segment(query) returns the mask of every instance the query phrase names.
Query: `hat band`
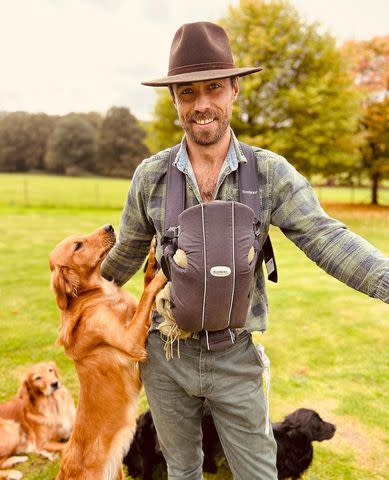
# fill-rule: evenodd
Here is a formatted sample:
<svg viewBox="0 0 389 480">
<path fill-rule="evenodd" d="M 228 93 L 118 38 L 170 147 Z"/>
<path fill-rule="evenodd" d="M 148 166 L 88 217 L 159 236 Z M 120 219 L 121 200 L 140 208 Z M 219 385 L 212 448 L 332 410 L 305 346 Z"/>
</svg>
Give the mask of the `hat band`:
<svg viewBox="0 0 389 480">
<path fill-rule="evenodd" d="M 183 67 L 170 68 L 168 72 L 168 76 L 176 75 L 183 73 L 190 73 L 194 72 L 210 70 L 227 69 L 236 68 L 232 62 L 207 62 L 209 63 L 204 63 L 188 65 L 182 66 Z"/>
</svg>

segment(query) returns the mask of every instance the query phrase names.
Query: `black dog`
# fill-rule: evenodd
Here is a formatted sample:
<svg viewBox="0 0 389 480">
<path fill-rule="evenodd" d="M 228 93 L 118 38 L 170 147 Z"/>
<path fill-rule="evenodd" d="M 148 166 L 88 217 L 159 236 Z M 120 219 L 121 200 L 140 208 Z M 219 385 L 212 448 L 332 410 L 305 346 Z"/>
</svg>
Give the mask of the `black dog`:
<svg viewBox="0 0 389 480">
<path fill-rule="evenodd" d="M 287 416 L 283 422 L 273 424 L 273 431 L 275 439 L 277 443 L 277 467 L 279 480 L 291 478 L 295 480 L 299 479 L 305 470 L 310 466 L 313 456 L 313 452 L 312 441 L 321 441 L 331 439 L 334 435 L 336 430 L 336 426 L 328 422 L 324 422 L 318 414 L 313 410 L 301 408 Z"/>
<path fill-rule="evenodd" d="M 315 411 L 307 409 L 299 409 L 287 416 L 283 422 L 273 424 L 273 430 L 277 445 L 277 458 L 278 480 L 291 478 L 294 480 L 298 480 L 311 463 L 313 455 L 312 441 L 322 441 L 332 438 L 336 429 L 335 425 L 323 421 Z M 129 474 L 133 477 L 145 480 L 161 479 L 166 478 L 166 464 L 161 451 L 150 411 L 149 410 L 138 417 L 136 431 L 130 449 L 123 462 L 127 466 Z M 202 423 L 204 460 L 203 465 L 204 472 L 217 473 L 218 468 L 215 462 L 216 458 L 224 458 L 223 452 L 209 408 L 205 401 Z"/>
<path fill-rule="evenodd" d="M 153 474 L 159 465 L 163 465 L 164 470 L 166 470 L 166 464 L 160 448 L 156 431 L 151 414 L 149 409 L 137 418 L 136 430 L 129 450 L 126 456 L 124 457 L 123 462 L 127 467 L 129 475 L 134 478 L 140 477 L 146 480 L 153 480 Z"/>
</svg>

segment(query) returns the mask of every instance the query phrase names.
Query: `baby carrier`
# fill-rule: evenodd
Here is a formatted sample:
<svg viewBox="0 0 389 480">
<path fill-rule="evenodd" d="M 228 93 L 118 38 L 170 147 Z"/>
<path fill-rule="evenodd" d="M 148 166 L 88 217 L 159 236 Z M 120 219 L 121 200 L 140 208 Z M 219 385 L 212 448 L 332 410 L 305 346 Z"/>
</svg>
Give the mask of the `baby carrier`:
<svg viewBox="0 0 389 480">
<path fill-rule="evenodd" d="M 164 272 L 169 280 L 171 313 L 178 327 L 186 332 L 199 332 L 202 340 L 208 349 L 223 349 L 235 342 L 235 329 L 244 327 L 250 305 L 255 273 L 265 259 L 269 280 L 277 282 L 277 273 L 272 246 L 268 236 L 261 249 L 259 239 L 261 226 L 258 217 L 260 205 L 259 201 L 257 161 L 250 146 L 240 143 L 242 150 L 248 163 L 241 162 L 236 173 L 239 186 L 240 202 L 216 200 L 196 205 L 185 210 L 185 176 L 173 164 L 180 145 L 171 148 L 167 173 L 167 177 L 164 234 L 161 241 L 163 252 L 161 263 Z M 178 261 L 179 253 L 184 257 L 184 261 Z"/>
</svg>

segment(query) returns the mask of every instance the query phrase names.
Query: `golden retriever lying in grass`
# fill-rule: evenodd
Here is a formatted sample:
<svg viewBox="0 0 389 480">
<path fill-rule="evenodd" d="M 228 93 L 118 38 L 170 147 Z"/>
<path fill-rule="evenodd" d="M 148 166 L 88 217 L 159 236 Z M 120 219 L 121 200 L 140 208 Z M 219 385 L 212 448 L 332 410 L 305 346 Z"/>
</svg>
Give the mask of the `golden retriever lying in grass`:
<svg viewBox="0 0 389 480">
<path fill-rule="evenodd" d="M 121 461 L 129 446 L 136 426 L 136 408 L 141 385 L 137 363 L 146 359 L 145 343 L 155 296 L 167 281 L 162 271 L 154 277 L 155 267 L 154 251 L 150 249 L 149 261 L 145 276 L 145 288 L 138 307 L 135 298 L 101 276 L 100 269 L 101 262 L 115 243 L 115 232 L 109 224 L 89 235 L 75 235 L 62 241 L 50 255 L 50 267 L 52 278 L 52 285 L 61 314 L 61 328 L 58 341 L 64 345 L 66 354 L 73 359 L 80 382 L 80 393 L 75 426 L 70 440 L 64 452 L 57 480 L 109 480 L 123 477 Z"/>
<path fill-rule="evenodd" d="M 61 385 L 58 370 L 55 363 L 50 361 L 37 363 L 28 369 L 18 391 L 17 397 L 0 405 L 0 418 L 16 421 L 23 428 L 17 450 L 21 452 L 42 454 L 48 458 L 53 458 L 55 452 L 61 452 L 66 444 L 59 441 L 69 439 L 73 426 L 76 412 L 72 396 L 65 387 Z"/>
<path fill-rule="evenodd" d="M 16 470 L 9 470 L 9 468 L 19 463 L 26 461 L 29 457 L 12 457 L 13 453 L 17 453 L 22 443 L 23 434 L 22 429 L 20 424 L 14 421 L 0 418 L 0 478 L 10 480 L 18 480 L 22 478 L 22 473 Z"/>
</svg>

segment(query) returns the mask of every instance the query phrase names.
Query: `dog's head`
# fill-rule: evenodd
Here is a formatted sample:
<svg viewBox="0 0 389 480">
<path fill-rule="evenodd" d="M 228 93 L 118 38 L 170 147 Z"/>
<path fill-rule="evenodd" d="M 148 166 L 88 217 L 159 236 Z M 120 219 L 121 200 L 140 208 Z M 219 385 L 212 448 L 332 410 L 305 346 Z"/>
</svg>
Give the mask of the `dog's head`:
<svg viewBox="0 0 389 480">
<path fill-rule="evenodd" d="M 33 404 L 39 396 L 50 396 L 61 386 L 60 382 L 58 369 L 55 363 L 51 361 L 47 362 L 41 362 L 34 365 L 27 371 L 18 392 L 18 397 L 24 401 Z"/>
<path fill-rule="evenodd" d="M 88 235 L 79 234 L 68 237 L 58 244 L 49 256 L 49 264 L 51 272 L 51 285 L 56 297 L 57 304 L 61 311 L 65 311 L 73 298 L 85 291 L 91 290 L 97 287 L 101 279 L 100 268 L 101 263 L 115 243 L 116 239 L 114 230 L 111 225 L 107 225 Z"/>
<path fill-rule="evenodd" d="M 321 441 L 330 439 L 334 436 L 336 429 L 335 425 L 321 419 L 318 413 L 310 409 L 301 408 L 286 417 L 284 421 L 281 425 L 286 431 L 288 436 L 292 439 L 302 438 L 304 437 L 310 441 Z"/>
</svg>

